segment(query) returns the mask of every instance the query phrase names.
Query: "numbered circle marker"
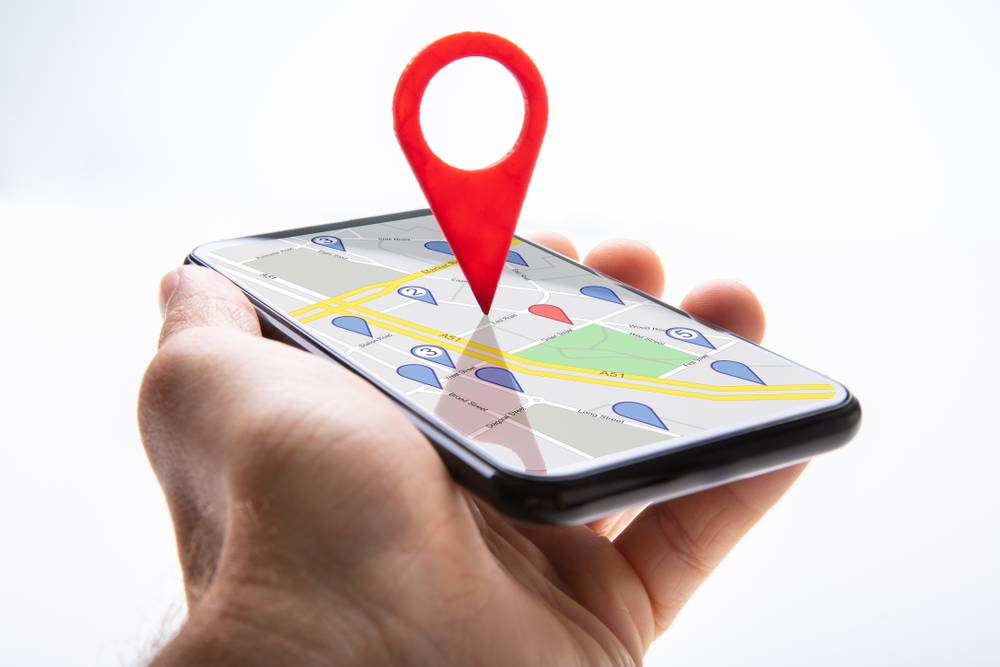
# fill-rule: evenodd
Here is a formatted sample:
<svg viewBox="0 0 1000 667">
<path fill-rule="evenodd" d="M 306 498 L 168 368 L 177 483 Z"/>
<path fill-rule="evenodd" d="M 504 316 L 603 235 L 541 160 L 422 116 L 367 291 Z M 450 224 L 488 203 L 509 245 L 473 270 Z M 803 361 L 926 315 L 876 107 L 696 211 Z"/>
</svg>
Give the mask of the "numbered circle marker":
<svg viewBox="0 0 1000 667">
<path fill-rule="evenodd" d="M 397 290 L 398 294 L 419 301 L 437 306 L 438 304 L 430 291 L 426 288 L 415 286 L 405 286 Z"/>
<path fill-rule="evenodd" d="M 448 353 L 445 349 L 438 346 L 430 345 L 420 345 L 411 349 L 411 354 L 419 358 L 427 360 L 454 369 L 455 366 Z"/>
<path fill-rule="evenodd" d="M 620 402 L 612 405 L 612 410 L 620 416 L 651 426 L 665 430 L 669 430 L 652 408 L 645 404 L 636 402 Z"/>
<path fill-rule="evenodd" d="M 726 375 L 747 381 L 763 385 L 766 384 L 749 367 L 742 363 L 730 360 L 720 360 L 712 363 L 711 368 L 717 372 Z"/>
<path fill-rule="evenodd" d="M 504 38 L 486 32 L 464 32 L 443 37 L 423 48 L 405 67 L 398 81 L 393 98 L 393 123 L 398 142 L 448 242 L 447 250 L 426 244 L 429 249 L 454 255 L 483 313 L 488 313 L 506 262 L 528 266 L 518 253 L 508 254 L 510 245 L 545 132 L 548 118 L 548 98 L 540 72 L 524 51 Z M 482 169 L 466 170 L 451 166 L 434 154 L 427 143 L 420 124 L 420 109 L 423 96 L 430 81 L 445 66 L 465 57 L 485 57 L 500 63 L 514 76 L 523 94 L 525 113 L 521 131 L 512 149 L 495 163 Z"/>
<path fill-rule="evenodd" d="M 435 372 L 429 367 L 418 364 L 407 364 L 397 368 L 397 373 L 404 378 L 430 386 L 439 389 L 443 389 Z"/>
<path fill-rule="evenodd" d="M 701 333 L 696 330 L 680 327 L 676 327 L 666 330 L 666 335 L 673 339 L 715 350 L 715 346 L 704 337 Z"/>
<path fill-rule="evenodd" d="M 312 239 L 312 243 L 319 245 L 323 247 L 346 252 L 342 241 L 338 237 L 330 236 L 317 236 Z"/>
</svg>

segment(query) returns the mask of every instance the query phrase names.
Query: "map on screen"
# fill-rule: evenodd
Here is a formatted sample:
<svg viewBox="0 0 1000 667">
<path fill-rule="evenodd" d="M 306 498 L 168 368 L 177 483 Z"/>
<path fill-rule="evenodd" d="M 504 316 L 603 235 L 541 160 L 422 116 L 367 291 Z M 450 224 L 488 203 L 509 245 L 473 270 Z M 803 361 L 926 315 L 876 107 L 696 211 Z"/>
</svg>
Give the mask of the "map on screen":
<svg viewBox="0 0 1000 667">
<path fill-rule="evenodd" d="M 356 363 L 462 434 L 495 461 L 519 471 L 571 473 L 643 453 L 673 448 L 765 421 L 788 418 L 828 408 L 844 401 L 847 390 L 825 377 L 720 330 L 676 312 L 536 246 L 513 239 L 490 315 L 484 317 L 434 219 L 430 215 L 293 236 L 215 244 L 198 256 L 309 332 L 317 340 Z"/>
</svg>

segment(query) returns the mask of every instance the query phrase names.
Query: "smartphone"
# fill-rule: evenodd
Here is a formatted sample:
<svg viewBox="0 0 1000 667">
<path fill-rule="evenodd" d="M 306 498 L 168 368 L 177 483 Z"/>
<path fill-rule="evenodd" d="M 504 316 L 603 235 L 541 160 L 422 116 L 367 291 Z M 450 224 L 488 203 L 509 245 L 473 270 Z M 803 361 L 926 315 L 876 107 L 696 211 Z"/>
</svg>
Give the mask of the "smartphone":
<svg viewBox="0 0 1000 667">
<path fill-rule="evenodd" d="M 436 448 L 455 480 L 500 511 L 516 519 L 543 523 L 578 524 L 638 505 L 669 499 L 802 461 L 845 444 L 860 427 L 861 405 L 843 385 L 524 238 L 514 237 L 490 314 L 484 317 L 429 209 L 208 243 L 193 250 L 187 262 L 214 269 L 235 283 L 255 306 L 265 333 L 342 365 L 371 382 L 395 403 Z"/>
</svg>

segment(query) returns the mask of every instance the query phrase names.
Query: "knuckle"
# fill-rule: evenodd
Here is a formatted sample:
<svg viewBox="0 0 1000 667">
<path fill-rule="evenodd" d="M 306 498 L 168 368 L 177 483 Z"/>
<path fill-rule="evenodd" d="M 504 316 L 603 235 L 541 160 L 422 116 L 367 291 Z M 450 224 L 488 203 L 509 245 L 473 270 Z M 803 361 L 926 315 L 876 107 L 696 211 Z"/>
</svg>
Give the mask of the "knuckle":
<svg viewBox="0 0 1000 667">
<path fill-rule="evenodd" d="M 260 331 L 258 318 L 251 304 L 244 299 L 236 299 L 214 296 L 199 292 L 191 292 L 174 304 L 166 314 L 161 331 L 160 345 L 179 333 L 190 329 L 202 327 L 212 327 L 232 329 L 259 335 Z"/>
<path fill-rule="evenodd" d="M 220 361 L 218 351 L 220 344 L 218 331 L 207 328 L 180 330 L 162 344 L 144 374 L 139 393 L 139 423 L 147 448 L 156 441 L 155 436 L 169 436 L 173 440 L 192 426 L 192 420 L 207 397 L 217 394 Z"/>
</svg>

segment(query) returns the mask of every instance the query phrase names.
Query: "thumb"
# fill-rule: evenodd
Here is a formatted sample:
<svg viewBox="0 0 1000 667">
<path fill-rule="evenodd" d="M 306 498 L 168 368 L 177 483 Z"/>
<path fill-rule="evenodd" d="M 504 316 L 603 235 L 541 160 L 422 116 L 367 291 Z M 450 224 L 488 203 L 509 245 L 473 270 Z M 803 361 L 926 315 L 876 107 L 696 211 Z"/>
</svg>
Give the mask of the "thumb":
<svg viewBox="0 0 1000 667">
<path fill-rule="evenodd" d="M 231 282 L 215 271 L 201 267 L 187 265 L 175 269 L 164 276 L 160 285 L 160 296 L 164 319 L 159 341 L 160 348 L 173 336 L 185 330 L 197 327 L 216 327 L 236 330 L 258 336 L 260 332 L 259 320 L 252 305 L 241 291 Z"/>
</svg>

